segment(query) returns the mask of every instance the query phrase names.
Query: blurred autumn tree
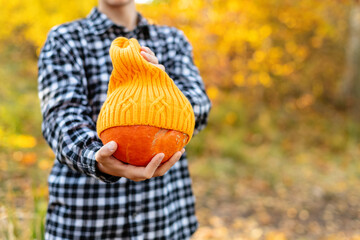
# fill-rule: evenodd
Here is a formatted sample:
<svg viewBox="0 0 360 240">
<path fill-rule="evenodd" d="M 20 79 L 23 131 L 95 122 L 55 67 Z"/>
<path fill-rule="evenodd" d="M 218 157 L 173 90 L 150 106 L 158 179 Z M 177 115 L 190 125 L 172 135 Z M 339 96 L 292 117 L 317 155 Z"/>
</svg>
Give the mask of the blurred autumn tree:
<svg viewBox="0 0 360 240">
<path fill-rule="evenodd" d="M 97 2 L 96 0 L 80 1 L 65 1 L 57 0 L 53 1 L 39 0 L 32 0 L 26 1 L 16 0 L 12 1 L 0 0 L 1 7 L 0 12 L 0 22 L 2 26 L 7 26 L 0 29 L 0 40 L 8 44 L 11 43 L 18 45 L 26 44 L 27 46 L 32 45 L 35 49 L 39 50 L 46 38 L 48 32 L 52 26 L 85 16 Z"/>
<path fill-rule="evenodd" d="M 343 80 L 339 89 L 340 95 L 341 100 L 345 101 L 353 105 L 352 113 L 357 117 L 360 118 L 360 112 L 358 109 L 360 102 L 360 44 L 360 0 L 356 0 L 352 2 L 349 18 L 349 35 L 346 52 L 346 64 L 344 73 Z"/>
<path fill-rule="evenodd" d="M 280 0 L 228 1 L 214 0 L 210 1 L 200 0 L 192 1 L 161 1 L 155 6 L 149 6 L 145 9 L 146 15 L 160 22 L 178 26 L 184 30 L 194 46 L 196 59 L 210 90 L 214 87 L 230 91 L 241 89 L 259 89 L 265 102 L 282 102 L 289 98 L 306 96 L 309 104 L 316 100 L 325 100 L 333 99 L 342 71 L 344 55 L 343 50 L 347 27 L 347 16 L 350 4 L 346 1 Z M 177 11 L 164 11 L 167 7 Z"/>
</svg>

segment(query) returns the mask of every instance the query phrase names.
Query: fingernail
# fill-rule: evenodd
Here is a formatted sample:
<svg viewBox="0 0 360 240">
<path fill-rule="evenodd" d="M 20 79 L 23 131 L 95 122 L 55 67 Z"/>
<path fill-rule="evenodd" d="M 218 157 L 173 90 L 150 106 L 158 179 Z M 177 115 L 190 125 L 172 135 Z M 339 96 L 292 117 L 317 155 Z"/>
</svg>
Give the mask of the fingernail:
<svg viewBox="0 0 360 240">
<path fill-rule="evenodd" d="M 160 159 L 163 160 L 165 156 L 165 154 L 163 153 L 161 153 Z"/>
<path fill-rule="evenodd" d="M 107 146 L 110 151 L 114 151 L 116 147 L 116 143 L 114 141 L 110 141 L 112 142 L 109 142 Z"/>
</svg>

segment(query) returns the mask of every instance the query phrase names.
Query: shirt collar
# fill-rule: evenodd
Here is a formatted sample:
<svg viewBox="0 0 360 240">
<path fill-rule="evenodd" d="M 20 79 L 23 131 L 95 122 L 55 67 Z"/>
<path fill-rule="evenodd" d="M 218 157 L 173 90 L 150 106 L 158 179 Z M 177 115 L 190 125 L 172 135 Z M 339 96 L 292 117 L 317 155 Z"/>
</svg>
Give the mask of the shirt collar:
<svg viewBox="0 0 360 240">
<path fill-rule="evenodd" d="M 129 32 L 129 31 L 126 27 L 119 25 L 116 24 L 111 20 L 103 13 L 99 11 L 97 7 L 94 7 L 91 11 L 87 18 L 89 24 L 90 30 L 91 31 L 98 35 L 102 34 L 103 33 L 109 29 L 109 28 L 114 27 L 120 28 L 123 32 Z M 136 27 L 135 30 L 144 31 L 145 35 L 149 35 L 149 24 L 147 20 L 138 12 L 137 11 L 138 22 Z"/>
</svg>

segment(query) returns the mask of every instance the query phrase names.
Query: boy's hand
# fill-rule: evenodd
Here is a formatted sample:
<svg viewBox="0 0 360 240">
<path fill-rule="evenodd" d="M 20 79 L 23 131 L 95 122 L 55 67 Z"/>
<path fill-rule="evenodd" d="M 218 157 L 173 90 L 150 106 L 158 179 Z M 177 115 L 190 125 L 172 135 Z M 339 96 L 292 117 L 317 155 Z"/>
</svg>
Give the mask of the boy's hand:
<svg viewBox="0 0 360 240">
<path fill-rule="evenodd" d="M 159 62 L 157 58 L 153 52 L 148 47 L 142 46 L 141 49 L 140 54 L 150 63 L 158 67 L 164 71 L 165 71 L 165 67 L 163 65 L 159 64 Z"/>
<path fill-rule="evenodd" d="M 115 176 L 127 178 L 134 181 L 142 181 L 153 177 L 162 176 L 179 160 L 185 149 L 182 149 L 182 151 L 177 152 L 166 162 L 160 165 L 161 162 L 165 154 L 161 153 L 154 156 L 153 158 L 146 167 L 139 167 L 124 163 L 118 160 L 111 155 L 117 150 L 117 144 L 113 141 L 111 141 L 98 150 L 95 155 L 95 158 L 97 162 L 98 169 L 102 172 Z"/>
</svg>

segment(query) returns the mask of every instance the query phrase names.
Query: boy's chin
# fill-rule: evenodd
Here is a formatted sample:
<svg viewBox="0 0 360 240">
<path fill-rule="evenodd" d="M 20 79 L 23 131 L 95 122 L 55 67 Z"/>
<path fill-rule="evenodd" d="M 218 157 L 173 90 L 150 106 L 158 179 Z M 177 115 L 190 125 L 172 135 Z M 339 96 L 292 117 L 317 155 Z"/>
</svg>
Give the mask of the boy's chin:
<svg viewBox="0 0 360 240">
<path fill-rule="evenodd" d="M 119 7 L 127 5 L 135 1 L 136 0 L 99 0 L 101 1 L 108 5 L 112 7 Z"/>
</svg>

